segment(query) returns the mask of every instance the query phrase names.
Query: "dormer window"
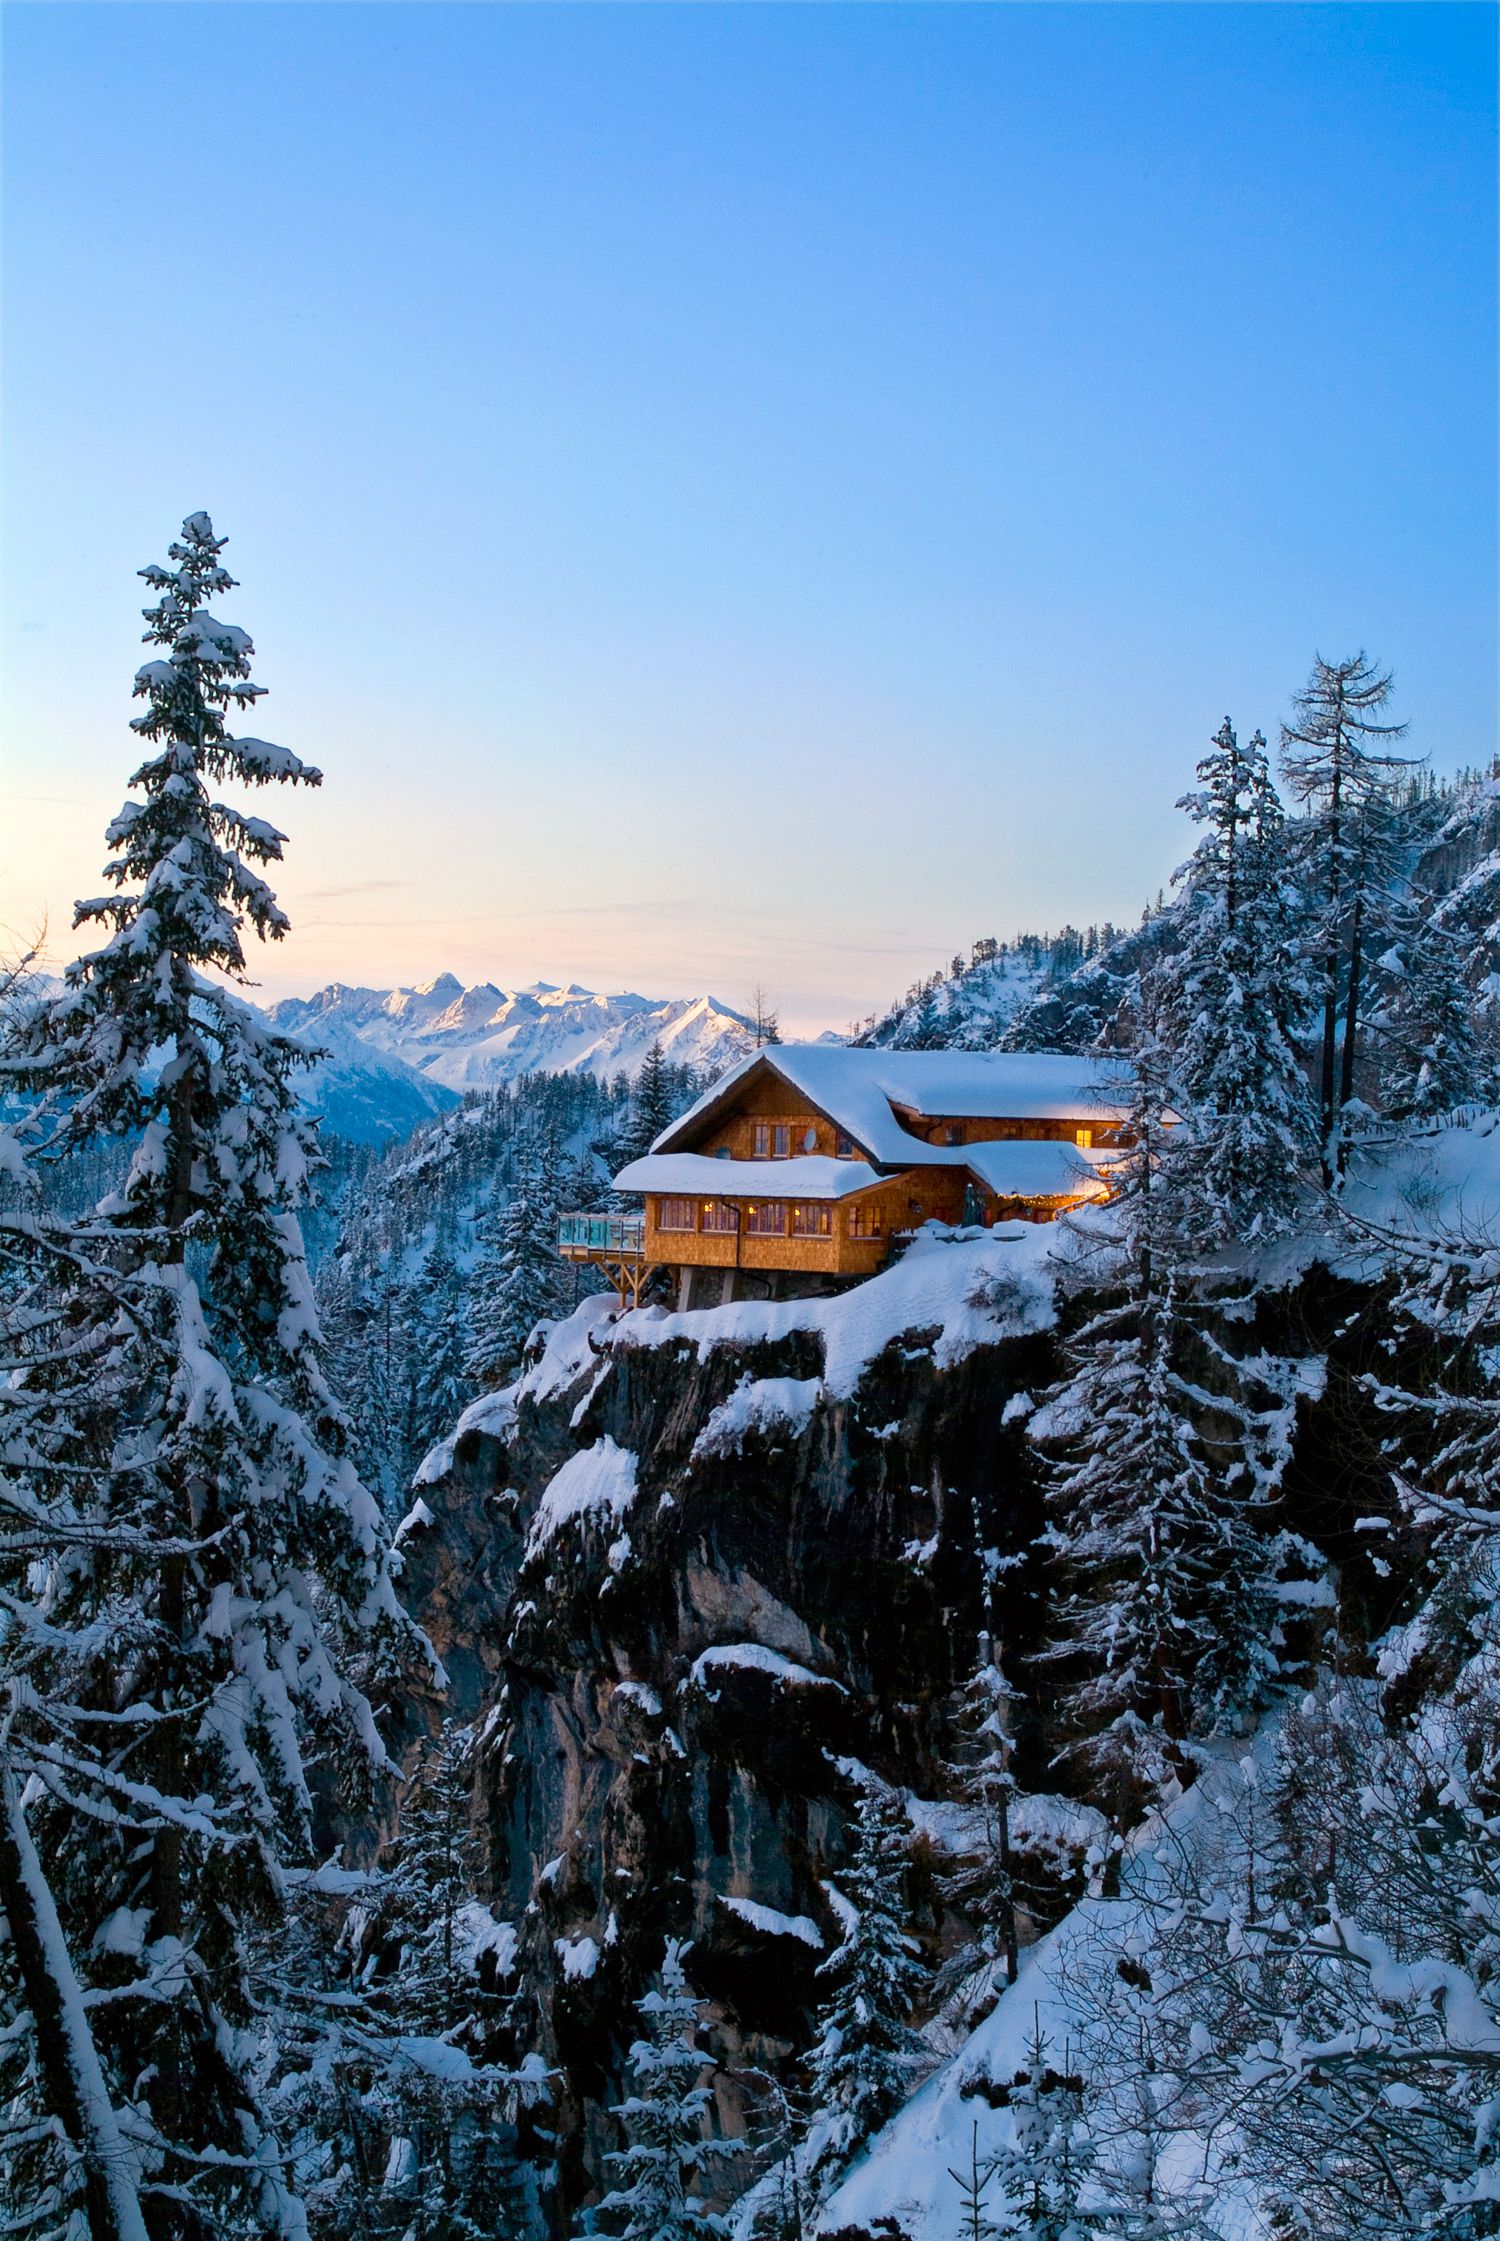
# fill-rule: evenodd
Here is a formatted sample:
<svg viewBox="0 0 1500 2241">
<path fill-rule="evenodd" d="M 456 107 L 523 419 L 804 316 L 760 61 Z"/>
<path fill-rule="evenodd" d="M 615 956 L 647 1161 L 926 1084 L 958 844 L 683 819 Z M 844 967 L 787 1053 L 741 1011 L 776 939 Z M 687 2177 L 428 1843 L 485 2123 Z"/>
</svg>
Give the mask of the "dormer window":
<svg viewBox="0 0 1500 2241">
<path fill-rule="evenodd" d="M 835 1137 L 835 1153 L 838 1158 L 852 1158 L 855 1154 L 855 1146 L 851 1137 L 843 1129 L 837 1129 Z"/>
</svg>

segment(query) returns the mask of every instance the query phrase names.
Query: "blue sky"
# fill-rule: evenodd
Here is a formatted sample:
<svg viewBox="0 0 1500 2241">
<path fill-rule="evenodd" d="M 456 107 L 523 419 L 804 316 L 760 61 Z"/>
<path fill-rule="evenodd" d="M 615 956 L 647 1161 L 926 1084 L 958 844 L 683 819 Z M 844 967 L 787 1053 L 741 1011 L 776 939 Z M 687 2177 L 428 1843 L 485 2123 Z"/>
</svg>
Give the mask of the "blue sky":
<svg viewBox="0 0 1500 2241">
<path fill-rule="evenodd" d="M 49 0 L 4 10 L 4 746 L 0 922 L 23 934 L 45 910 L 60 954 L 73 897 L 97 889 L 102 829 L 124 789 L 141 566 L 192 507 L 213 512 L 244 586 L 223 609 L 257 638 L 265 732 L 324 763 L 324 794 L 283 803 L 293 939 L 265 962 L 271 990 L 459 974 L 744 996 L 760 979 L 798 1025 L 844 1024 L 979 934 L 1136 913 L 1185 850 L 1174 802 L 1223 713 L 1271 731 L 1314 652 L 1366 647 L 1396 666 L 1414 743 L 1450 769 L 1496 747 L 1496 12 L 1487 6 L 77 6 Z"/>
</svg>

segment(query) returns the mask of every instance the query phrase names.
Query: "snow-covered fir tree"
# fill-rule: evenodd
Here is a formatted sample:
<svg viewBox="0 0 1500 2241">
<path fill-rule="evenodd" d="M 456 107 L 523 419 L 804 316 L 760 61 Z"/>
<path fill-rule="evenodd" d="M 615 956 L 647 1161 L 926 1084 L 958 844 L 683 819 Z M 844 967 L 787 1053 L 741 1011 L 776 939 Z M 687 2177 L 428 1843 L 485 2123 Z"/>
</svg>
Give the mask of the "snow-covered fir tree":
<svg viewBox="0 0 1500 2241">
<path fill-rule="evenodd" d="M 260 870 L 282 855 L 276 825 L 223 801 L 221 787 L 319 782 L 288 750 L 229 730 L 233 714 L 256 704 L 249 637 L 209 607 L 233 586 L 208 516 L 195 513 L 148 582 L 154 594 L 133 728 L 146 747 L 130 800 L 109 828 L 111 893 L 78 905 L 76 924 L 105 928 L 105 942 L 69 967 L 63 993 L 30 1014 L 5 1062 L 8 1079 L 40 1101 L 27 1126 L 51 1159 L 106 1134 L 131 1147 L 123 1186 L 66 1230 L 8 1220 L 4 1242 L 15 1273 L 6 1315 L 27 1436 L 8 1446 L 0 1492 L 12 1525 L 0 1550 L 0 1656 L 12 1686 L 5 1737 L 12 1859 L 45 1863 L 46 1894 L 30 1889 L 44 1972 L 16 1971 L 0 2051 L 10 2112 L 4 2192 L 19 2229 L 68 2230 L 72 2203 L 102 2237 L 130 2231 L 133 2215 L 156 2240 L 296 2230 L 299 2215 L 256 2083 L 246 1962 L 248 1935 L 283 1906 L 283 1863 L 308 1854 L 315 1809 L 308 1762 L 315 1754 L 351 1796 L 389 1770 L 363 1685 L 413 1645 L 394 1598 L 380 1510 L 349 1462 L 347 1428 L 326 1384 L 295 1210 L 316 1147 L 290 1086 L 302 1054 L 232 992 L 245 977 L 244 931 L 279 940 L 288 924 Z M 72 2118 L 84 2074 L 121 2143 L 108 2175 L 122 2200 L 105 2206 Z M 71 1972 L 87 2006 L 69 2005 Z"/>
<path fill-rule="evenodd" d="M 1431 898 L 1418 896 L 1408 907 L 1407 920 L 1391 953 L 1384 960 L 1389 990 L 1380 1012 L 1382 1102 L 1387 1116 L 1397 1120 L 1433 1120 L 1476 1095 L 1483 1079 L 1462 954 L 1456 939 L 1437 916 Z"/>
<path fill-rule="evenodd" d="M 510 2059 L 514 1987 L 506 1980 L 514 1935 L 474 1899 L 472 1735 L 460 1727 L 433 1739 L 401 1790 L 396 1831 L 374 1867 L 360 1874 L 303 1877 L 293 1888 L 302 1947 L 324 1963 L 319 1977 L 302 1957 L 264 1954 L 264 1981 L 289 1980 L 276 2002 L 285 2019 L 279 2095 L 311 2232 L 330 2241 L 371 2232 L 420 2231 L 427 2241 L 491 2241 L 494 2234 L 534 2231 L 539 2227 L 535 2132 L 545 2113 L 550 2081 L 540 2056 Z M 343 1906 L 342 1927 L 331 1969 L 324 1917 Z"/>
<path fill-rule="evenodd" d="M 725 2224 L 704 2199 L 703 2182 L 714 2147 L 709 2131 L 713 2094 L 705 2079 L 711 2060 L 693 2041 L 701 2006 L 685 1979 L 681 1945 L 668 1941 L 658 1986 L 636 2003 L 643 2028 L 629 2049 L 628 2066 L 634 2086 L 612 2110 L 628 2143 L 605 2158 L 612 2182 L 598 2204 L 586 2215 L 582 2233 L 605 2233 L 617 2241 L 683 2241 L 687 2235 L 723 2235 Z"/>
<path fill-rule="evenodd" d="M 944 1897 L 976 1924 L 975 1949 L 959 1957 L 966 1976 L 1001 1963 L 1006 1981 L 1014 1983 L 1018 1968 L 1017 1894 L 1011 1839 L 1011 1811 L 1017 1788 L 1013 1767 L 1012 1725 L 1018 1694 L 1003 1672 L 992 1635 L 981 1634 L 976 1661 L 964 1685 L 956 1723 L 955 1748 L 950 1762 L 960 1797 L 969 1808 L 974 1828 L 968 1858 L 945 1879 Z"/>
<path fill-rule="evenodd" d="M 1404 783 L 1413 765 L 1393 749 L 1408 727 L 1384 719 L 1394 680 L 1360 653 L 1338 663 L 1317 657 L 1308 683 L 1294 701 L 1294 720 L 1281 731 L 1281 767 L 1292 792 L 1304 808 L 1300 853 L 1309 909 L 1321 1023 L 1317 1070 L 1320 1138 L 1325 1174 L 1343 1167 L 1339 1116 L 1355 1095 L 1357 1055 L 1367 957 L 1387 926 Z"/>
<path fill-rule="evenodd" d="M 1243 746 L 1227 717 L 1197 769 L 1199 788 L 1180 803 L 1205 831 L 1183 873 L 1179 944 L 1169 967 L 1172 1074 L 1185 1139 L 1177 1160 L 1177 1188 L 1201 1248 L 1290 1228 L 1305 1197 L 1305 1171 L 1316 1155 L 1314 1119 L 1298 1046 L 1298 1029 L 1309 1002 L 1309 985 L 1297 954 L 1285 822 L 1260 733 Z"/>
<path fill-rule="evenodd" d="M 1036 2031 L 1027 2052 L 1027 2066 L 1008 2084 L 1004 2103 L 1010 2114 L 1011 2139 L 990 2162 L 987 2173 L 997 2192 L 996 2212 L 988 2230 L 999 2241 L 1090 2241 L 1093 2236 L 1123 2232 L 1108 2212 L 1085 2207 L 1085 2198 L 1096 2195 L 1096 2153 L 1084 2122 L 1084 2078 L 1069 2067 L 1067 2049 L 1060 2069 L 1051 2062 L 1048 2042 Z"/>
<path fill-rule="evenodd" d="M 908 2020 L 924 1974 L 909 1939 L 910 1912 L 906 1894 L 909 1830 L 899 1797 L 872 1775 L 861 1783 L 851 1834 L 851 1856 L 835 1882 L 845 1931 L 840 1944 L 819 1965 L 818 2035 L 809 2060 L 809 2099 L 815 2122 L 825 2125 L 823 2160 L 830 2164 L 845 2161 L 906 2097 L 920 2068 L 923 2048 Z"/>
<path fill-rule="evenodd" d="M 1060 1664 L 1065 1677 L 1062 1704 L 1079 1752 L 1117 1814 L 1128 1818 L 1143 1797 L 1182 1777 L 1186 1737 L 1229 1723 L 1260 1700 L 1270 1676 L 1278 1545 L 1263 1528 L 1263 1505 L 1275 1481 L 1277 1434 L 1285 1425 L 1272 1393 L 1262 1396 L 1214 1330 L 1214 1313 L 1195 1297 L 1195 1271 L 1185 1255 L 1187 1219 L 1179 1199 L 1164 1053 L 1148 1013 L 1137 1032 L 1128 1148 L 1118 1164 L 1116 1197 L 1094 1240 L 1102 1302 L 1063 1349 L 1067 1373 L 1031 1426 L 1049 1461 L 1047 1549 L 1055 1583 L 1046 1660 Z"/>
<path fill-rule="evenodd" d="M 659 1041 L 652 1041 L 632 1088 L 628 1120 L 622 1149 L 626 1159 L 643 1158 L 672 1120 L 678 1108 L 672 1070 Z"/>
<path fill-rule="evenodd" d="M 480 1385 L 497 1386 L 518 1367 L 528 1338 L 539 1321 L 557 1312 L 564 1299 L 565 1272 L 556 1250 L 558 1191 L 555 1147 L 544 1143 L 522 1147 L 517 1155 L 508 1199 L 502 1209 L 489 1217 L 483 1231 L 483 1250 L 471 1277 L 469 1291 L 469 1340 L 466 1359 L 468 1375 Z"/>
<path fill-rule="evenodd" d="M 408 1453 L 414 1462 L 451 1429 L 474 1393 L 467 1367 L 470 1344 L 466 1310 L 465 1287 L 452 1254 L 436 1243 L 423 1258 L 406 1292 L 405 1341 L 410 1367 L 410 1415 Z"/>
</svg>

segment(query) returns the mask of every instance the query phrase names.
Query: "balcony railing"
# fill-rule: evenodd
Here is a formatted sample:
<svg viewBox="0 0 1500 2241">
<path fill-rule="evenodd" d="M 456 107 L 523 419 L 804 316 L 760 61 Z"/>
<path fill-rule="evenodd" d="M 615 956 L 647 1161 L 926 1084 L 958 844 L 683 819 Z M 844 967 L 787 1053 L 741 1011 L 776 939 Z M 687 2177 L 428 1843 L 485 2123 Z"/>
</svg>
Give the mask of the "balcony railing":
<svg viewBox="0 0 1500 2241">
<path fill-rule="evenodd" d="M 564 1213 L 558 1219 L 557 1246 L 562 1255 L 579 1258 L 597 1255 L 626 1259 L 644 1257 L 645 1214 Z"/>
</svg>

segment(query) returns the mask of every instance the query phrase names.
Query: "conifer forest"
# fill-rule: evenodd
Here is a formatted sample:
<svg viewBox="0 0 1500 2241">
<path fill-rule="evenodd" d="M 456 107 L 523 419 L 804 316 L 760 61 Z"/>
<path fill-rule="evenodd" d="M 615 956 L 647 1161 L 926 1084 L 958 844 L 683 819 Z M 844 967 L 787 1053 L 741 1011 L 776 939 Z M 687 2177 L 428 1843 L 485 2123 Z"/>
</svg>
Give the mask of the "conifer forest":
<svg viewBox="0 0 1500 2241">
<path fill-rule="evenodd" d="M 560 1215 L 627 1215 L 639 1200 L 614 1184 L 725 1072 L 653 1041 L 635 1067 L 533 1071 L 451 1096 L 404 1134 L 348 1138 L 301 1091 L 317 1049 L 254 999 L 257 960 L 292 934 L 276 882 L 319 768 L 256 734 L 263 689 L 219 528 L 196 512 L 151 566 L 120 807 L 101 802 L 106 884 L 77 907 L 66 971 L 11 954 L 0 1044 L 0 2231 L 24 2241 L 684 2241 L 1379 2240 L 1500 2233 L 1500 768 L 1434 776 L 1388 666 L 1364 649 L 1316 655 L 1279 710 L 1234 711 L 1183 760 L 1181 869 L 1135 924 L 983 938 L 849 1033 L 867 1053 L 1066 1052 L 1126 1083 L 1108 1191 L 1044 1222 L 920 1222 L 863 1281 L 683 1310 L 668 1281 L 631 1304 L 557 1246 Z M 759 990 L 726 1063 L 783 1047 Z"/>
</svg>

